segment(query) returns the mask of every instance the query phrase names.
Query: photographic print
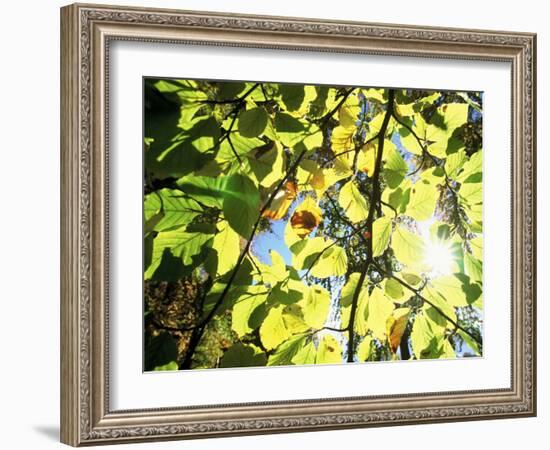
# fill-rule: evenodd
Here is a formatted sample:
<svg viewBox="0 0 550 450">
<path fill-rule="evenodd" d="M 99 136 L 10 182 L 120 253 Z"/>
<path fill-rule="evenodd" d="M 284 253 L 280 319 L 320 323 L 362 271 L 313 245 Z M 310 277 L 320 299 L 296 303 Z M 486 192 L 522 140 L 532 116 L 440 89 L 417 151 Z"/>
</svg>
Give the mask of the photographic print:
<svg viewBox="0 0 550 450">
<path fill-rule="evenodd" d="M 144 371 L 382 362 L 478 357 L 483 355 L 483 230 L 482 147 L 483 93 L 371 87 L 294 84 L 271 82 L 144 78 L 144 203 L 144 286 Z"/>
</svg>

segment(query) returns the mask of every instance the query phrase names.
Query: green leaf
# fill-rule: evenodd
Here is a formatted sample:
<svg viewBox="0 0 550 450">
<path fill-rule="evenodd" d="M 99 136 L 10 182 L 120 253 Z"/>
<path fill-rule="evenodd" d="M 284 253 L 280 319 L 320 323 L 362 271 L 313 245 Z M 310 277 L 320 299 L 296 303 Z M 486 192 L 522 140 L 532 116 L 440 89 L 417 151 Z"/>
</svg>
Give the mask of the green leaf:
<svg viewBox="0 0 550 450">
<path fill-rule="evenodd" d="M 177 358 L 177 347 L 175 341 L 168 332 L 161 332 L 160 334 L 152 338 L 146 343 L 144 363 L 144 371 L 155 371 L 176 370 L 178 369 Z"/>
<path fill-rule="evenodd" d="M 291 334 L 287 329 L 283 319 L 284 304 L 270 309 L 267 316 L 260 327 L 260 338 L 264 347 L 268 350 L 270 350 L 277 347 L 291 336 Z"/>
<path fill-rule="evenodd" d="M 364 362 L 368 360 L 370 357 L 372 353 L 372 345 L 373 341 L 371 337 L 369 336 L 364 336 L 366 337 L 362 340 L 357 349 L 357 357 L 360 362 Z"/>
<path fill-rule="evenodd" d="M 327 319 L 330 305 L 330 294 L 326 289 L 318 285 L 311 285 L 308 289 L 304 299 L 301 302 L 305 322 L 313 328 L 319 329 L 323 327 Z"/>
<path fill-rule="evenodd" d="M 386 336 L 386 323 L 395 308 L 393 302 L 385 296 L 383 291 L 379 288 L 374 288 L 370 295 L 368 300 L 367 319 L 367 326 L 372 332 L 374 337 L 380 340 L 385 340 Z"/>
<path fill-rule="evenodd" d="M 348 327 L 351 313 L 351 307 L 358 282 L 361 274 L 356 272 L 351 274 L 342 289 L 340 297 L 341 313 L 341 323 L 342 327 Z M 366 321 L 369 297 L 367 284 L 365 283 L 358 294 L 357 303 L 357 307 L 354 325 L 354 331 L 363 337 L 368 331 Z"/>
<path fill-rule="evenodd" d="M 279 112 L 275 114 L 275 120 L 274 124 L 277 135 L 284 146 L 290 148 L 299 146 L 299 148 L 308 151 L 321 146 L 323 141 L 323 135 L 320 129 L 315 125 L 303 120 L 294 117 L 286 113 Z"/>
<path fill-rule="evenodd" d="M 373 256 L 376 257 L 382 255 L 388 246 L 390 240 L 392 229 L 392 220 L 385 216 L 382 216 L 374 221 L 373 224 L 372 240 L 373 244 Z"/>
<path fill-rule="evenodd" d="M 435 207 L 439 196 L 439 193 L 435 187 L 429 184 L 418 182 L 411 188 L 410 199 L 406 210 L 406 214 L 418 221 L 424 221 L 432 217 L 434 214 Z"/>
<path fill-rule="evenodd" d="M 465 202 L 466 201 L 470 205 L 481 204 L 483 200 L 482 183 L 463 183 L 459 190 L 459 194 Z"/>
<path fill-rule="evenodd" d="M 454 307 L 451 303 L 447 301 L 445 297 L 440 294 L 436 289 L 429 285 L 428 285 L 422 290 L 422 295 L 428 300 L 440 311 L 455 322 L 457 321 L 456 313 Z M 438 311 L 437 313 L 442 319 L 446 321 L 446 320 Z M 450 326 L 453 324 L 446 324 Z M 434 321 L 438 321 L 435 318 Z"/>
<path fill-rule="evenodd" d="M 316 364 L 335 364 L 342 363 L 342 350 L 340 344 L 331 334 L 327 334 L 323 336 L 320 342 L 317 351 Z"/>
<path fill-rule="evenodd" d="M 455 351 L 449 339 L 444 339 L 443 343 L 441 347 L 437 356 L 440 359 L 453 359 L 457 356 Z"/>
<path fill-rule="evenodd" d="M 287 341 L 278 346 L 274 353 L 269 357 L 267 365 L 269 366 L 286 365 L 293 365 L 293 360 L 299 353 L 303 348 L 306 343 L 307 339 L 307 335 L 296 335 L 291 338 Z"/>
<path fill-rule="evenodd" d="M 304 321 L 304 317 L 302 309 L 300 305 L 296 304 L 289 304 L 284 307 L 282 315 L 285 326 L 289 333 L 293 335 L 295 334 L 302 333 L 310 329 L 310 326 Z"/>
<path fill-rule="evenodd" d="M 483 260 L 483 240 L 482 236 L 476 236 L 476 237 L 472 239 L 469 241 L 470 245 L 471 251 L 474 257 L 481 261 Z"/>
<path fill-rule="evenodd" d="M 468 253 L 464 253 L 464 264 L 465 272 L 472 281 L 477 282 L 482 282 L 483 280 L 482 262 L 473 256 Z"/>
<path fill-rule="evenodd" d="M 408 166 L 407 164 L 393 142 L 386 140 L 384 144 L 384 172 L 388 186 L 391 188 L 397 188 L 401 183 L 405 177 L 408 171 Z"/>
<path fill-rule="evenodd" d="M 233 100 L 245 92 L 246 86 L 245 82 L 217 82 L 219 89 L 219 100 Z"/>
<path fill-rule="evenodd" d="M 404 289 L 402 285 L 399 282 L 392 278 L 388 278 L 385 282 L 384 287 L 385 292 L 392 301 L 399 304 L 406 302 L 411 297 L 412 293 L 408 289 Z"/>
<path fill-rule="evenodd" d="M 282 282 L 276 284 L 269 299 L 274 305 L 283 304 L 288 305 L 298 303 L 304 296 L 308 287 L 300 281 L 294 280 L 290 278 Z"/>
<path fill-rule="evenodd" d="M 403 264 L 409 267 L 413 267 L 423 261 L 425 252 L 425 245 L 421 237 L 407 230 L 402 226 L 398 226 L 394 232 L 392 238 L 392 245 L 396 258 Z"/>
<path fill-rule="evenodd" d="M 202 116 L 191 120 L 184 124 L 178 123 L 178 127 L 171 125 L 173 118 L 160 116 L 152 118 L 146 115 L 145 120 L 146 136 L 154 139 L 149 149 L 145 154 L 145 167 L 159 177 L 180 177 L 200 169 L 213 159 L 217 150 L 220 133 L 220 128 L 215 118 Z"/>
<path fill-rule="evenodd" d="M 249 153 L 247 156 L 250 167 L 256 179 L 261 186 L 268 188 L 272 187 L 276 183 L 280 181 L 284 176 L 284 155 L 282 147 L 278 142 L 274 142 L 266 151 L 265 146 L 257 151 Z"/>
<path fill-rule="evenodd" d="M 237 173 L 228 177 L 225 181 L 223 195 L 223 210 L 224 216 L 234 230 L 246 239 L 249 239 L 254 225 L 259 216 L 260 196 L 258 189 L 252 180 L 246 175 Z"/>
<path fill-rule="evenodd" d="M 164 212 L 162 210 L 162 205 L 160 196 L 157 192 L 153 192 L 150 194 L 145 196 L 144 203 L 144 234 L 150 233 L 164 216 Z"/>
<path fill-rule="evenodd" d="M 166 250 L 173 256 L 181 260 L 185 266 L 193 264 L 193 257 L 200 254 L 204 247 L 205 243 L 212 239 L 212 235 L 198 232 L 188 232 L 177 229 L 168 231 L 159 232 L 153 243 L 153 249 L 150 266 L 147 269 L 144 275 L 146 280 L 151 278 L 161 263 L 163 256 Z"/>
<path fill-rule="evenodd" d="M 316 91 L 314 86 L 293 84 L 281 84 L 279 87 L 279 93 L 281 97 L 282 106 L 288 111 L 303 113 L 307 112 L 307 109 L 312 100 L 316 97 Z"/>
<path fill-rule="evenodd" d="M 198 151 L 202 153 L 212 151 L 217 144 L 220 136 L 220 128 L 215 118 L 211 117 L 205 118 L 206 117 L 201 117 L 193 121 L 193 125 L 187 132 L 187 138 Z"/>
<path fill-rule="evenodd" d="M 345 251 L 342 247 L 334 245 L 322 253 L 321 255 L 313 265 L 311 269 L 311 274 L 317 278 L 327 278 L 331 276 L 340 276 L 345 274 L 347 270 L 348 259 Z"/>
<path fill-rule="evenodd" d="M 422 281 L 422 278 L 417 275 L 410 273 L 403 273 L 401 274 L 405 282 L 414 287 L 418 286 Z"/>
<path fill-rule="evenodd" d="M 220 148 L 216 156 L 216 162 L 223 164 L 231 163 L 238 164 L 238 162 L 235 153 L 241 158 L 246 156 L 254 150 L 261 148 L 266 145 L 264 141 L 256 137 L 250 138 L 244 137 L 237 131 L 233 131 L 229 134 L 229 138 L 222 141 Z"/>
<path fill-rule="evenodd" d="M 198 202 L 208 207 L 222 208 L 223 192 L 223 185 L 224 179 L 220 177 L 215 178 L 211 177 L 191 175 L 188 175 L 178 179 L 177 184 L 181 192 Z"/>
<path fill-rule="evenodd" d="M 310 341 L 303 346 L 295 355 L 291 360 L 291 363 L 295 365 L 304 365 L 315 364 L 316 360 L 317 349 L 315 348 L 314 343 Z"/>
<path fill-rule="evenodd" d="M 225 352 L 220 362 L 220 367 L 224 368 L 237 367 L 246 367 L 265 366 L 267 361 L 266 354 L 257 347 L 251 344 L 236 343 Z"/>
<path fill-rule="evenodd" d="M 444 124 L 445 130 L 450 137 L 455 130 L 466 123 L 468 119 L 468 105 L 463 103 L 447 103 L 449 104 L 444 104 L 438 107 L 438 111 L 443 117 Z"/>
<path fill-rule="evenodd" d="M 146 197 L 144 206 L 145 210 L 146 220 L 152 209 L 160 208 L 161 214 L 153 229 L 157 231 L 163 231 L 187 225 L 197 216 L 202 212 L 202 208 L 196 201 L 185 196 L 181 191 L 169 189 L 162 189 L 159 191 L 153 192 Z"/>
<path fill-rule="evenodd" d="M 416 317 L 413 324 L 411 334 L 411 344 L 414 355 L 417 359 L 421 359 L 425 358 L 432 347 L 436 345 L 436 339 L 427 317 L 420 312 Z"/>
<path fill-rule="evenodd" d="M 469 304 L 466 298 L 466 294 L 464 290 L 462 281 L 454 275 L 447 275 L 431 280 L 431 284 L 436 291 L 441 295 L 443 299 L 451 305 L 457 307 L 468 306 Z"/>
<path fill-rule="evenodd" d="M 452 329 L 453 326 L 443 314 L 441 313 L 446 311 L 437 305 L 439 309 L 426 303 L 423 306 L 423 311 L 430 326 L 432 330 L 440 335 L 444 334 L 446 328 Z M 455 319 L 454 312 L 451 314 L 453 315 L 445 314 L 449 317 Z"/>
<path fill-rule="evenodd" d="M 366 219 L 368 215 L 369 211 L 368 205 L 366 200 L 360 192 L 355 184 L 353 180 L 348 182 L 341 188 L 338 200 L 340 205 L 344 210 L 348 218 L 354 223 L 356 223 Z"/>
<path fill-rule="evenodd" d="M 215 236 L 213 240 L 212 249 L 216 251 L 217 268 L 216 273 L 218 275 L 222 275 L 228 272 L 234 268 L 240 255 L 240 236 L 224 221 L 219 226 L 219 231 Z"/>
<path fill-rule="evenodd" d="M 298 119 L 286 113 L 276 113 L 274 125 L 278 136 L 282 144 L 286 147 L 292 148 L 298 143 L 302 141 L 306 130 L 304 124 Z"/>
<path fill-rule="evenodd" d="M 168 94 L 168 99 L 171 95 L 183 102 L 194 102 L 206 100 L 208 95 L 199 89 L 196 81 L 192 80 L 164 79 L 154 82 L 154 85 L 157 90 L 163 94 Z"/>
<path fill-rule="evenodd" d="M 268 122 L 268 115 L 264 107 L 256 107 L 251 109 L 240 111 L 238 122 L 238 130 L 242 136 L 249 138 L 258 137 L 264 132 Z"/>
<path fill-rule="evenodd" d="M 346 127 L 339 125 L 333 129 L 331 136 L 331 148 L 335 156 L 336 155 L 342 155 L 342 157 L 345 157 L 344 152 L 350 152 L 354 147 L 353 137 L 357 129 L 353 127 Z"/>
<path fill-rule="evenodd" d="M 463 340 L 466 344 L 473 352 L 476 355 L 481 356 L 481 352 L 479 346 L 476 341 L 469 336 L 469 335 L 465 333 L 461 330 L 458 330 L 458 333 Z"/>
<path fill-rule="evenodd" d="M 292 263 L 295 269 L 300 270 L 304 269 L 308 270 L 315 264 L 319 257 L 319 254 L 332 245 L 332 241 L 328 241 L 321 237 L 311 237 L 313 238 L 302 239 L 298 240 L 290 246 L 290 249 L 293 254 Z"/>
<path fill-rule="evenodd" d="M 340 298 L 340 303 L 342 307 L 347 307 L 352 304 L 353 296 L 357 286 L 360 277 L 360 273 L 357 272 L 350 274 L 347 280 L 341 291 Z M 365 287 L 361 288 L 365 290 Z"/>
<path fill-rule="evenodd" d="M 462 273 L 457 273 L 456 276 L 462 283 L 462 290 L 464 291 L 468 304 L 472 304 L 480 298 L 482 293 L 480 284 L 474 282 L 472 283 L 470 279 L 466 274 Z"/>
<path fill-rule="evenodd" d="M 445 162 L 445 170 L 448 176 L 454 179 L 462 168 L 464 163 L 468 160 L 464 149 L 460 149 L 455 153 L 448 155 L 448 156 Z"/>
<path fill-rule="evenodd" d="M 269 291 L 262 285 L 255 285 L 253 286 L 249 286 L 246 290 L 236 301 L 232 310 L 232 328 L 239 338 L 240 338 L 254 330 L 250 325 L 249 321 L 255 310 L 266 301 Z"/>
<path fill-rule="evenodd" d="M 414 135 L 404 126 L 399 127 L 400 140 L 403 147 L 410 153 L 420 156 L 423 154 L 423 148 Z M 423 132 L 427 126 L 424 120 L 420 115 L 416 115 L 417 119 L 417 123 L 422 123 L 422 128 Z M 418 129 L 414 131 L 417 132 L 418 137 Z"/>
<path fill-rule="evenodd" d="M 483 157 L 482 156 L 482 152 L 481 150 L 469 156 L 471 157 L 467 162 L 463 164 L 462 170 L 456 180 L 462 183 L 466 182 L 469 180 L 474 179 L 481 174 L 482 170 Z"/>
<path fill-rule="evenodd" d="M 355 127 L 358 120 L 358 115 L 360 111 L 359 101 L 357 95 L 349 95 L 344 104 L 339 108 L 339 117 L 340 125 L 346 128 Z"/>
</svg>

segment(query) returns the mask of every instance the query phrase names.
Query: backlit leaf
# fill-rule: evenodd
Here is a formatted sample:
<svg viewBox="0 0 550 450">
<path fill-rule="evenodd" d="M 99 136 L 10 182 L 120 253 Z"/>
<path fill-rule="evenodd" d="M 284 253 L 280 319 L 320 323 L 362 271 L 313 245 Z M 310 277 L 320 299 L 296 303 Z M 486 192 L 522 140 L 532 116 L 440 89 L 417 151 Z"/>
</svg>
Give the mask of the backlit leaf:
<svg viewBox="0 0 550 450">
<path fill-rule="evenodd" d="M 295 210 L 291 218 L 291 225 L 296 234 L 300 237 L 303 238 L 307 236 L 319 225 L 322 220 L 322 211 L 312 197 L 307 197 Z"/>
<path fill-rule="evenodd" d="M 388 246 L 389 245 L 392 229 L 392 220 L 385 216 L 382 216 L 374 221 L 373 224 L 372 238 L 373 244 L 373 256 L 376 257 L 382 255 Z"/>
<path fill-rule="evenodd" d="M 421 237 L 416 234 L 409 231 L 402 226 L 398 226 L 395 230 L 392 236 L 392 245 L 396 258 L 402 263 L 409 267 L 413 267 L 417 265 L 424 259 L 425 245 Z"/>
<path fill-rule="evenodd" d="M 289 338 L 291 334 L 287 329 L 283 320 L 283 315 L 284 305 L 279 305 L 281 306 L 271 308 L 269 311 L 260 328 L 259 334 L 263 345 L 268 351 L 278 346 Z"/>
<path fill-rule="evenodd" d="M 296 197 L 297 193 L 297 187 L 295 183 L 291 181 L 287 181 L 284 185 L 277 193 L 268 207 L 262 214 L 262 216 L 272 220 L 279 220 L 283 218 Z"/>
<path fill-rule="evenodd" d="M 373 342 L 371 337 L 369 336 L 364 336 L 366 337 L 362 340 L 357 349 L 357 356 L 359 361 L 362 362 L 367 361 L 370 357 L 372 353 L 372 348 Z"/>
<path fill-rule="evenodd" d="M 397 308 L 393 313 L 388 319 L 386 324 L 387 326 L 387 331 L 388 341 L 391 350 L 394 354 L 397 350 L 401 341 L 407 325 L 410 311 L 410 308 Z"/>
<path fill-rule="evenodd" d="M 299 353 L 303 348 L 307 341 L 307 335 L 297 335 L 292 337 L 287 341 L 278 346 L 274 353 L 271 355 L 269 357 L 267 365 L 270 366 L 285 365 L 289 365 L 293 364 L 293 360 Z"/>
<path fill-rule="evenodd" d="M 439 193 L 433 185 L 417 182 L 411 189 L 410 199 L 405 213 L 418 221 L 424 221 L 432 217 L 434 214 L 435 207 L 439 196 Z"/>
<path fill-rule="evenodd" d="M 354 223 L 356 223 L 366 219 L 369 212 L 367 201 L 363 195 L 359 191 L 359 190 L 353 181 L 349 181 L 341 188 L 338 200 L 340 205 L 345 212 L 348 218 Z"/>
<path fill-rule="evenodd" d="M 327 319 L 330 303 L 330 294 L 326 289 L 318 285 L 311 285 L 305 297 L 301 302 L 305 322 L 312 327 L 318 329 L 322 327 Z"/>
<path fill-rule="evenodd" d="M 331 335 L 327 334 L 328 335 L 324 335 L 319 344 L 317 351 L 317 355 L 316 364 L 336 364 L 342 362 L 342 350 L 338 341 Z"/>
<path fill-rule="evenodd" d="M 254 224 L 258 218 L 260 198 L 259 192 L 253 181 L 247 176 L 243 174 L 234 174 L 227 178 L 224 186 L 223 199 L 223 212 L 226 219 L 234 230 L 242 236 L 247 239 L 249 238 Z"/>
<path fill-rule="evenodd" d="M 367 322 L 367 326 L 372 332 L 374 337 L 378 338 L 380 340 L 384 340 L 386 337 L 386 322 L 394 310 L 394 305 L 392 301 L 386 297 L 383 291 L 378 288 L 374 288 L 369 297 L 368 301 Z"/>
<path fill-rule="evenodd" d="M 250 332 L 254 329 L 250 327 L 249 320 L 256 308 L 263 304 L 266 300 L 269 293 L 264 286 L 255 285 L 257 286 L 250 286 L 238 299 L 235 303 L 232 310 L 232 328 L 239 337 L 242 337 Z"/>
<path fill-rule="evenodd" d="M 201 233 L 191 233 L 180 230 L 160 231 L 154 240 L 151 262 L 144 275 L 145 279 L 150 279 L 161 263 L 163 256 L 166 250 L 174 257 L 182 261 L 183 265 L 191 265 L 193 262 L 193 257 L 197 255 L 203 251 L 205 243 L 212 239 L 212 235 Z"/>
<path fill-rule="evenodd" d="M 229 226 L 227 222 L 222 222 L 219 226 L 219 232 L 214 237 L 212 247 L 216 252 L 217 260 L 217 274 L 222 275 L 233 269 L 235 266 L 240 254 L 240 236 Z"/>
</svg>

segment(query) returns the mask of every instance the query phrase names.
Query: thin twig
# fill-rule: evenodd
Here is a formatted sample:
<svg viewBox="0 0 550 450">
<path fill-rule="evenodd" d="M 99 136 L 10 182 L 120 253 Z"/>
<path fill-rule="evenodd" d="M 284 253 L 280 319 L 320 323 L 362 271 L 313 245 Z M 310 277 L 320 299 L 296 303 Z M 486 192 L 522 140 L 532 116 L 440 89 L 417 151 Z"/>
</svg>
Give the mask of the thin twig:
<svg viewBox="0 0 550 450">
<path fill-rule="evenodd" d="M 374 170 L 372 177 L 373 187 L 370 202 L 368 215 L 366 220 L 367 224 L 367 231 L 369 235 L 367 239 L 367 257 L 365 263 L 361 272 L 352 298 L 349 323 L 349 331 L 347 357 L 347 362 L 353 362 L 354 358 L 353 352 L 355 341 L 354 326 L 359 296 L 368 273 L 368 269 L 373 259 L 372 232 L 372 227 L 377 204 L 380 199 L 380 189 L 379 178 L 382 164 L 384 147 L 385 136 L 388 125 L 393 112 L 395 91 L 389 88 L 387 109 L 379 132 L 378 141 L 378 145 Z"/>
<path fill-rule="evenodd" d="M 420 293 L 422 288 L 418 289 L 414 288 L 404 281 L 398 277 L 394 275 L 387 272 L 374 262 L 373 264 L 378 271 L 395 280 L 404 287 L 412 292 L 422 300 L 428 304 L 432 307 L 443 317 L 452 324 L 455 328 L 459 329 L 465 333 L 469 336 L 480 345 L 483 343 L 474 335 L 469 331 L 460 325 L 454 320 L 450 317 L 437 306 L 432 302 L 426 298 Z"/>
</svg>

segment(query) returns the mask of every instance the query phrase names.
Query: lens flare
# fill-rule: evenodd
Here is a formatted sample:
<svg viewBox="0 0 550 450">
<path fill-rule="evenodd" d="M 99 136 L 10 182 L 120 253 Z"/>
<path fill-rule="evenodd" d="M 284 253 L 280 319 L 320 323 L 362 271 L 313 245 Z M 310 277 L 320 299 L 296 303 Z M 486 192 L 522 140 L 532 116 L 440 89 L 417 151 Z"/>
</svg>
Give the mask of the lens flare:
<svg viewBox="0 0 550 450">
<path fill-rule="evenodd" d="M 426 264 L 429 266 L 431 274 L 441 276 L 450 274 L 452 272 L 454 264 L 454 259 L 450 246 L 440 242 L 428 242 L 426 246 L 425 259 Z"/>
</svg>

